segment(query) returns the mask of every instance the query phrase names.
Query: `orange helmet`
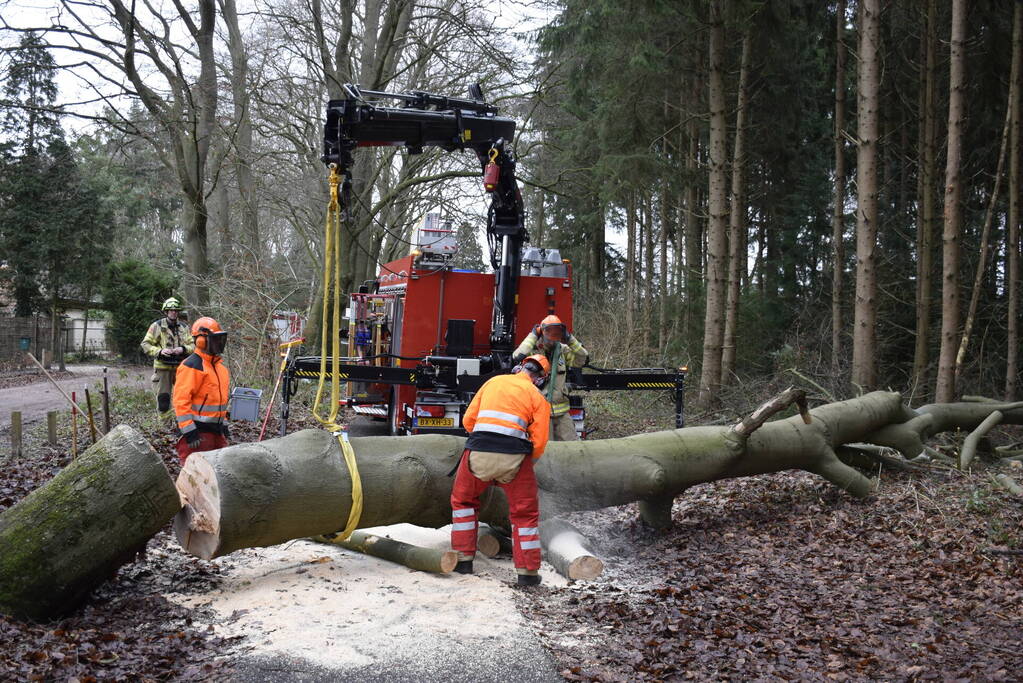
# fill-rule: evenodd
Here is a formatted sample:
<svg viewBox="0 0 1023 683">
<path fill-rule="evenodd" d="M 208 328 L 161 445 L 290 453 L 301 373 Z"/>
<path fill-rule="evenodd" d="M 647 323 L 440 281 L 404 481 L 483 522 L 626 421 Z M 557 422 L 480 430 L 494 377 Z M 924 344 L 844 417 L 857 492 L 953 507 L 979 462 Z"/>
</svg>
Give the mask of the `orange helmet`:
<svg viewBox="0 0 1023 683">
<path fill-rule="evenodd" d="M 196 348 L 212 355 L 220 355 L 226 346 L 227 334 L 213 317 L 203 316 L 194 321 L 191 332 L 195 340 Z"/>
<path fill-rule="evenodd" d="M 534 354 L 523 360 L 523 364 L 532 361 L 538 365 L 539 365 L 543 372 L 545 378 L 550 372 L 550 363 L 544 354 Z"/>
<path fill-rule="evenodd" d="M 540 330 L 544 337 L 553 340 L 560 340 L 565 337 L 566 327 L 559 317 L 553 314 L 545 317 L 541 322 L 539 326 Z"/>
</svg>

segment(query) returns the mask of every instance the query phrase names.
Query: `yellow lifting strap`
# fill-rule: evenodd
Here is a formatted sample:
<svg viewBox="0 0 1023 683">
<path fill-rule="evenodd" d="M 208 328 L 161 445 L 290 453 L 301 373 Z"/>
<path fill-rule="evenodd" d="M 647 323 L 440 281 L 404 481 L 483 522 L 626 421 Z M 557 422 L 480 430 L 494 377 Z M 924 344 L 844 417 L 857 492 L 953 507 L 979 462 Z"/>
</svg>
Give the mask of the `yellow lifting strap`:
<svg viewBox="0 0 1023 683">
<path fill-rule="evenodd" d="M 340 282 L 340 240 L 341 212 L 339 200 L 339 191 L 342 179 L 335 164 L 330 164 L 330 199 L 327 210 L 325 230 L 323 282 L 324 293 L 321 320 L 321 357 L 319 379 L 315 400 L 312 410 L 313 416 L 337 438 L 352 481 L 352 506 L 346 526 L 340 533 L 341 539 L 347 539 L 358 526 L 363 507 L 363 490 L 354 451 L 349 441 L 346 429 L 336 423 L 339 408 L 340 388 L 340 329 L 342 292 Z M 331 339 L 331 357 L 332 361 L 330 411 L 325 419 L 319 412 L 326 375 L 327 339 Z M 328 301 L 333 298 L 332 317 L 328 323 Z M 328 296 L 328 283 L 333 281 L 332 297 Z"/>
</svg>

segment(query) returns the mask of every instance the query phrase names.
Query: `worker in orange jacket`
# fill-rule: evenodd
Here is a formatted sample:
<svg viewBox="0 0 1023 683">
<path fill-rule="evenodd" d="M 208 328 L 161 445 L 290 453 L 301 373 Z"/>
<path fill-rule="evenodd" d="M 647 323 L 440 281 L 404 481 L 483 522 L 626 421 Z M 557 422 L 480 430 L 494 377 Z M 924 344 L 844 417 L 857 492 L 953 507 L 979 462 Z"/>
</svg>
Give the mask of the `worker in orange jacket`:
<svg viewBox="0 0 1023 683">
<path fill-rule="evenodd" d="M 173 404 L 181 436 L 176 445 L 180 462 L 183 467 L 190 453 L 221 448 L 228 446 L 229 431 L 227 426 L 230 374 L 221 357 L 226 345 L 227 334 L 212 317 L 201 317 L 193 323 L 191 331 L 195 341 L 195 351 L 178 366 L 173 394 Z"/>
<path fill-rule="evenodd" d="M 475 395 L 465 413 L 463 424 L 470 433 L 460 460 L 450 499 L 452 514 L 451 544 L 460 559 L 454 571 L 472 574 L 477 540 L 480 495 L 494 482 L 504 490 L 508 500 L 513 542 L 513 558 L 520 586 L 540 584 L 539 504 L 533 462 L 542 455 L 548 442 L 551 410 L 549 403 L 539 390 L 549 377 L 550 365 L 545 356 L 538 354 L 526 358 L 507 375 L 499 375 L 488 380 Z"/>
</svg>

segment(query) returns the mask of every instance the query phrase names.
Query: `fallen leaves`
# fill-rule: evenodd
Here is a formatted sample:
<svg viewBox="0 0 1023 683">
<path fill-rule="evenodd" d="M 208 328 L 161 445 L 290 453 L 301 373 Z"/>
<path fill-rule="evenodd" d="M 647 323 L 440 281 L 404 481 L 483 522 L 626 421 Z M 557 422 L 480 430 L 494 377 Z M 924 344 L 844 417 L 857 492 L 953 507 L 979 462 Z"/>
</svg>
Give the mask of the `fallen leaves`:
<svg viewBox="0 0 1023 683">
<path fill-rule="evenodd" d="M 987 493 L 983 512 L 965 505 L 976 482 L 957 474 L 888 474 L 878 498 L 866 504 L 847 498 L 809 474 L 793 473 L 715 483 L 695 488 L 675 502 L 675 529 L 659 537 L 637 524 L 635 506 L 587 513 L 581 528 L 623 529 L 622 537 L 608 544 L 608 580 L 553 591 L 542 599 L 524 595 L 518 600 L 535 623 L 543 623 L 550 646 L 569 680 L 640 680 L 750 678 L 1003 680 L 1023 668 L 1023 571 L 1018 558 L 983 553 L 993 529 L 1013 529 L 1010 542 L 1023 546 L 1023 510 L 1006 496 Z M 573 645 L 561 635 L 583 629 L 586 647 Z M 921 480 L 928 495 L 917 495 Z"/>
</svg>

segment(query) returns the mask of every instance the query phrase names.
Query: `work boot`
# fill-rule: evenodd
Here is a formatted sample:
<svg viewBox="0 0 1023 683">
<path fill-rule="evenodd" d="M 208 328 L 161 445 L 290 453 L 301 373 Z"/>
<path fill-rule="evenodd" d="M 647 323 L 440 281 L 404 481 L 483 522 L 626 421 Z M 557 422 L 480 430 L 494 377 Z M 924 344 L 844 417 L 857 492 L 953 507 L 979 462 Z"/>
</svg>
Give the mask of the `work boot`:
<svg viewBox="0 0 1023 683">
<path fill-rule="evenodd" d="M 462 560 L 457 563 L 454 569 L 454 572 L 462 574 L 473 574 L 473 560 Z"/>
<path fill-rule="evenodd" d="M 522 586 L 536 586 L 541 584 L 541 577 L 537 574 L 517 574 L 517 585 Z"/>
</svg>

